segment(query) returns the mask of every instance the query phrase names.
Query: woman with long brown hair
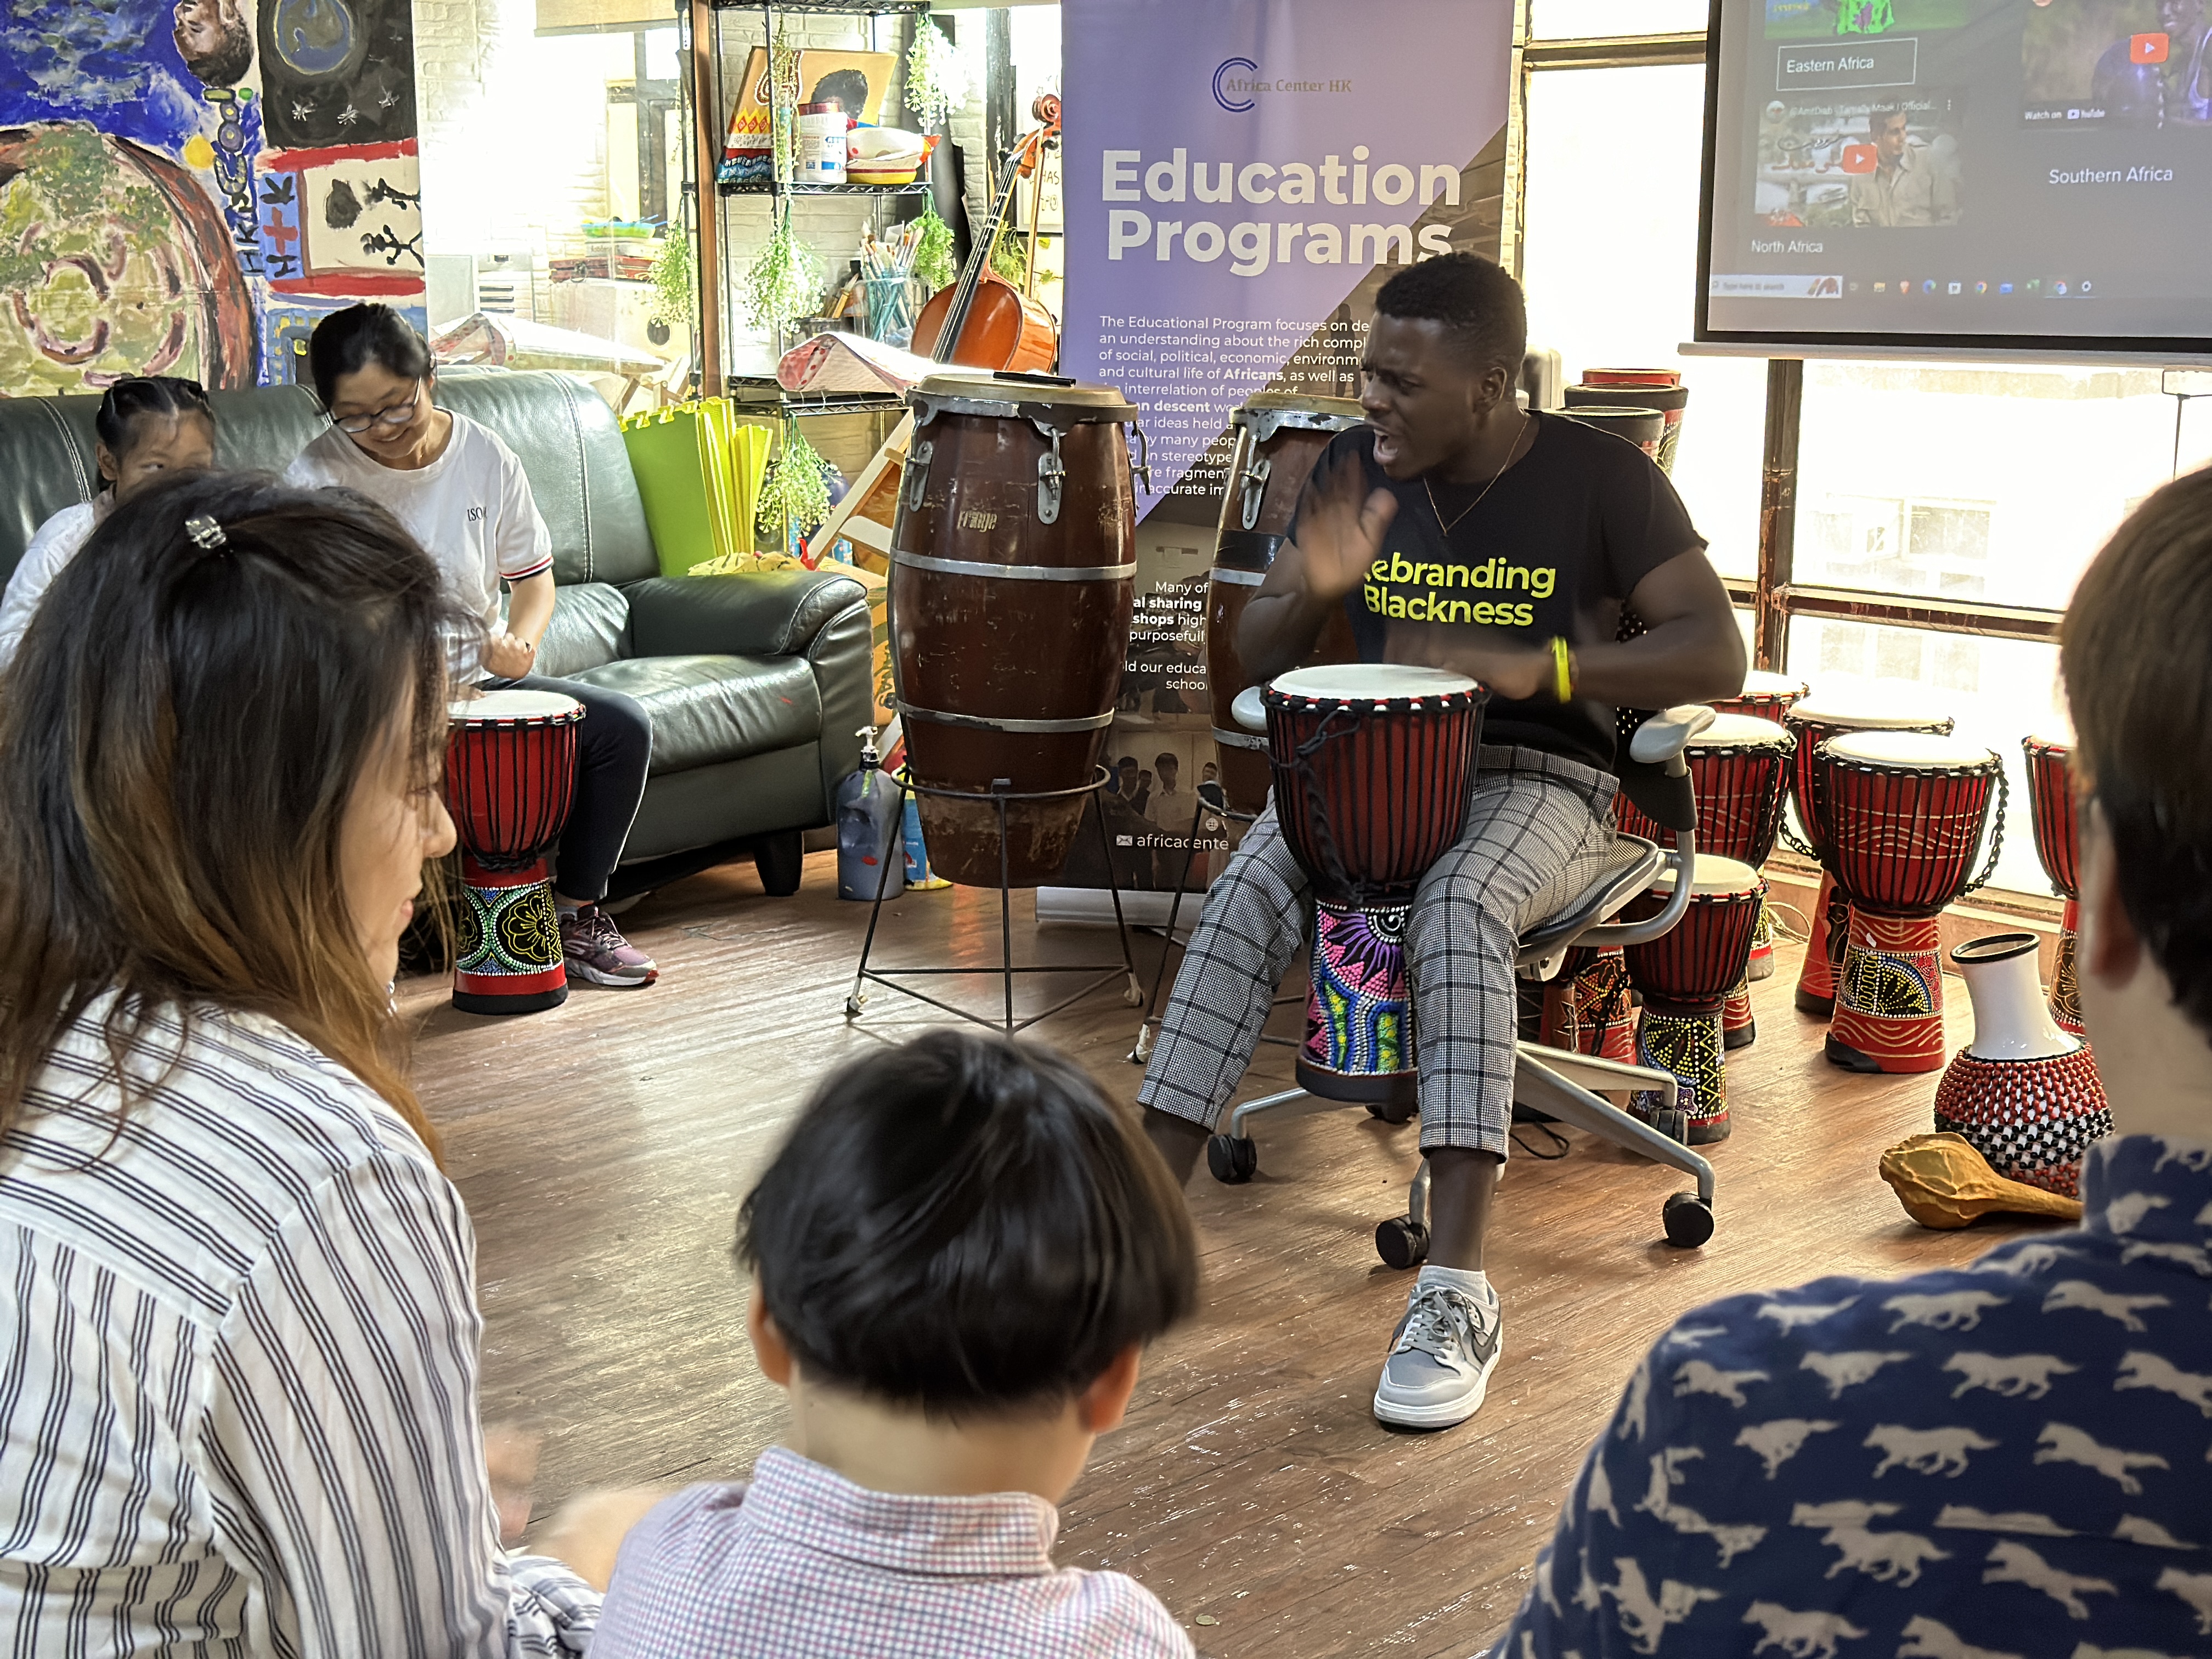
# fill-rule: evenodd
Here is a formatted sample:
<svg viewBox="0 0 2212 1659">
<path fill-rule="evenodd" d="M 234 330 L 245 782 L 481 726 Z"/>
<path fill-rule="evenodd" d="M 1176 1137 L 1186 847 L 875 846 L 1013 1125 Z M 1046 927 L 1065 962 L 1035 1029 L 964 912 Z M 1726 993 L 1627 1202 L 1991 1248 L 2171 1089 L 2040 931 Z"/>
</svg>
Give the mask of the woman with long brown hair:
<svg viewBox="0 0 2212 1659">
<path fill-rule="evenodd" d="M 390 981 L 424 864 L 453 844 L 435 773 L 446 729 L 445 635 L 458 625 L 434 564 L 387 514 L 357 497 L 208 475 L 155 483 L 116 507 L 30 623 L 0 715 L 0 1646 L 17 1654 L 486 1655 L 581 1650 L 598 1596 L 557 1561 L 502 1554 L 478 1425 L 473 1242 L 459 1198 L 437 1166 L 433 1134 L 392 1051 Z"/>
</svg>

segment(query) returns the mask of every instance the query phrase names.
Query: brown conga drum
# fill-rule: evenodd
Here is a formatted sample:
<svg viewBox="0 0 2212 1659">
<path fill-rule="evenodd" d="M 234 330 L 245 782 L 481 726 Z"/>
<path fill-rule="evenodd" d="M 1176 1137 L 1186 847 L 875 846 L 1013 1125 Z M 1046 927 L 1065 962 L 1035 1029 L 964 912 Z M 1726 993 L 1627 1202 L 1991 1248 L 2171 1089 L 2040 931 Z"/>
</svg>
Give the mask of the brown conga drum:
<svg viewBox="0 0 2212 1659">
<path fill-rule="evenodd" d="M 1231 417 L 1236 441 L 1221 512 L 1207 598 L 1206 645 L 1209 694 L 1224 798 L 1231 811 L 1255 815 L 1263 807 L 1271 782 L 1266 738 L 1237 729 L 1228 714 L 1236 696 L 1257 682 L 1244 668 L 1234 641 L 1237 624 L 1284 542 L 1300 494 L 1321 454 L 1337 434 L 1363 422 L 1364 412 L 1357 399 L 1264 392 L 1250 398 Z M 1357 657 L 1348 617 L 1340 611 L 1328 624 L 1307 665 L 1351 662 Z"/>
<path fill-rule="evenodd" d="M 931 375 L 907 394 L 915 422 L 893 532 L 888 600 L 895 678 L 914 782 L 954 794 L 920 793 L 919 809 L 934 870 L 957 884 L 995 887 L 1001 878 L 1000 814 L 994 785 L 1013 795 L 1081 790 L 1091 782 L 1115 707 L 1128 643 L 1133 597 L 1135 500 L 1126 427 L 1138 412 L 1116 389 L 1031 374 L 951 372 Z M 1091 797 L 1078 793 L 1006 804 L 1006 878 L 1011 886 L 1037 886 L 1060 871 Z"/>
<path fill-rule="evenodd" d="M 1586 368 L 1582 381 L 1565 389 L 1563 402 L 1568 410 L 1592 407 L 1642 407 L 1660 410 L 1665 422 L 1656 459 L 1662 471 L 1671 474 L 1677 451 L 1682 419 L 1689 395 L 1678 370 L 1659 368 Z"/>
</svg>

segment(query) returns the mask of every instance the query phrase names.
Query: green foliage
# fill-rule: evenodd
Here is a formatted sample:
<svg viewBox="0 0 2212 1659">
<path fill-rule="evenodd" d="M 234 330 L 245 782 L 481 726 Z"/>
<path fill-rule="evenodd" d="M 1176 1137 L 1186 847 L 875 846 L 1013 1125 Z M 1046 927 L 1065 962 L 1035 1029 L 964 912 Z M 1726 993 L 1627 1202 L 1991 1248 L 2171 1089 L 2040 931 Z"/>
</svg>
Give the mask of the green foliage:
<svg viewBox="0 0 2212 1659">
<path fill-rule="evenodd" d="M 654 298 L 648 320 L 672 327 L 690 327 L 695 313 L 694 254 L 690 237 L 679 224 L 669 226 L 662 249 L 655 259 L 651 276 Z"/>
<path fill-rule="evenodd" d="M 830 512 L 826 465 L 801 433 L 797 421 L 787 418 L 781 446 L 769 461 L 761 485 L 756 519 L 756 533 L 774 544 L 775 550 L 785 550 L 787 526 L 804 538 L 826 520 Z"/>
<path fill-rule="evenodd" d="M 811 309 L 818 295 L 821 280 L 819 262 L 812 251 L 792 234 L 787 213 L 780 216 L 771 236 L 741 281 L 741 301 L 748 324 L 772 332 Z"/>
<path fill-rule="evenodd" d="M 936 131 L 946 123 L 953 108 L 965 102 L 968 90 L 967 76 L 954 47 L 933 22 L 926 16 L 915 20 L 914 40 L 907 57 L 906 104 L 913 111 L 925 132 Z"/>
<path fill-rule="evenodd" d="M 1024 287 L 1026 280 L 1027 265 L 1026 246 L 1024 239 L 1013 230 L 1011 223 L 1003 223 L 992 251 L 990 262 L 993 271 L 1017 288 Z"/>
<path fill-rule="evenodd" d="M 952 254 L 953 240 L 951 229 L 932 204 L 917 221 L 921 228 L 915 253 L 913 272 L 928 292 L 933 293 L 952 283 L 958 272 Z"/>
</svg>

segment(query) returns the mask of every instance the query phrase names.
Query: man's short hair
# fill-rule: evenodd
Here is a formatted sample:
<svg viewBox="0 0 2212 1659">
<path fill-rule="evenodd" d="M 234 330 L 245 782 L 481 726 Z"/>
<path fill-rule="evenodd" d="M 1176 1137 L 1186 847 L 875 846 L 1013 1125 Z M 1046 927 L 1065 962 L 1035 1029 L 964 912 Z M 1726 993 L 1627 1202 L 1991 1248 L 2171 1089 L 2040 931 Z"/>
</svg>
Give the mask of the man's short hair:
<svg viewBox="0 0 2212 1659">
<path fill-rule="evenodd" d="M 1902 115 L 1907 117 L 1909 127 L 1909 112 L 1899 105 L 1893 103 L 1876 103 L 1870 106 L 1868 116 L 1869 134 L 1878 136 L 1891 118 Z"/>
<path fill-rule="evenodd" d="M 1517 379 L 1526 353 L 1527 327 L 1525 301 L 1520 284 L 1497 263 L 1474 254 L 1462 252 L 1433 257 L 1400 271 L 1383 284 L 1376 299 L 1376 315 L 1404 319 L 1431 320 L 1441 325 L 1478 369 L 1502 366 Z"/>
<path fill-rule="evenodd" d="M 1156 757 L 1155 767 L 1166 766 L 1174 766 L 1179 769 L 1180 761 L 1177 756 L 1170 752 L 1164 752 Z"/>
<path fill-rule="evenodd" d="M 2130 921 L 2172 986 L 2176 1003 L 2207 1037 L 2212 1037 L 2212 468 L 2176 480 L 2155 492 L 2122 524 L 2082 576 L 2063 623 L 2061 666 L 2077 739 L 2073 767 L 2094 793 L 2113 838 L 2120 896 Z"/>
<path fill-rule="evenodd" d="M 1191 1313 L 1197 1297 L 1195 1245 L 1182 1194 L 1134 1119 L 1073 1063 L 1046 1048 L 965 1032 L 936 1031 L 842 1067 L 823 1082 L 739 1213 L 738 1253 L 804 1375 L 821 1383 L 945 1418 L 1055 1410 L 1097 1379 L 1129 1345 L 1146 1343 Z"/>
</svg>

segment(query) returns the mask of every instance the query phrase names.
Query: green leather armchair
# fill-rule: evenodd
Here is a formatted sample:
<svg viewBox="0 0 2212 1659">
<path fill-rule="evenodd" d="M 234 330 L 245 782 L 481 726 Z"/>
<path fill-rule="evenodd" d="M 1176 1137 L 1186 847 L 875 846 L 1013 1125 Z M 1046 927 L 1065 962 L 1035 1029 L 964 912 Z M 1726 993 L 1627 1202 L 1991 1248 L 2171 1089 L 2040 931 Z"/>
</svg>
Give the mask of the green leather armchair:
<svg viewBox="0 0 2212 1659">
<path fill-rule="evenodd" d="M 818 573 L 664 579 L 617 424 L 604 401 L 574 380 L 552 373 L 453 372 L 439 377 L 437 401 L 495 430 L 520 457 L 553 538 L 557 602 L 536 672 L 586 681 L 638 697 L 652 716 L 653 750 L 649 781 L 610 895 L 618 898 L 750 853 L 772 892 L 796 889 L 804 831 L 832 823 L 836 787 L 859 765 L 860 728 L 872 714 L 870 623 L 864 588 L 849 578 Z M 0 580 L 5 580 L 40 522 L 97 490 L 93 398 L 0 399 Z M 211 394 L 218 421 L 218 457 L 226 466 L 279 472 L 326 422 L 306 387 L 282 386 Z"/>
</svg>

